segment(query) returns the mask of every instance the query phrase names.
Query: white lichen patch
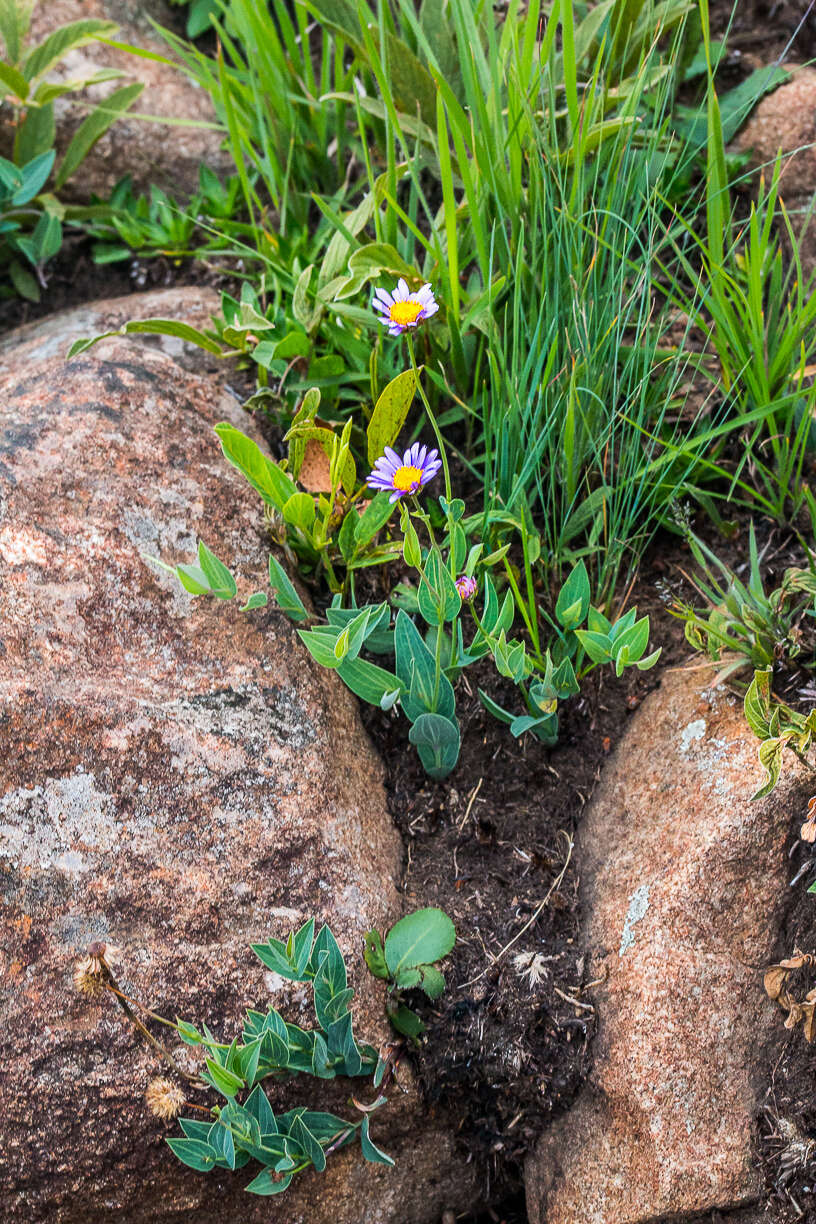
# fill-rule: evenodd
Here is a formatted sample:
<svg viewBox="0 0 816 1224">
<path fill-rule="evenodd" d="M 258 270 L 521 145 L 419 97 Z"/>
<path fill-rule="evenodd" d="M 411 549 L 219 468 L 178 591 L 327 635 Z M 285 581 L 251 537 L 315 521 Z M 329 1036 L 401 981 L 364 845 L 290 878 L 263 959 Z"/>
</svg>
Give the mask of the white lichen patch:
<svg viewBox="0 0 816 1224">
<path fill-rule="evenodd" d="M 619 957 L 623 957 L 625 953 L 635 942 L 634 926 L 644 917 L 647 912 L 649 904 L 649 885 L 640 885 L 631 896 L 629 900 L 629 905 L 625 919 L 619 952 Z"/>
<path fill-rule="evenodd" d="M 680 738 L 680 750 L 684 755 L 688 754 L 692 744 L 702 740 L 706 731 L 706 722 L 703 718 L 694 720 L 690 723 L 682 730 Z"/>
<path fill-rule="evenodd" d="M 15 789 L 0 799 L 0 857 L 7 859 L 19 869 L 55 870 L 72 877 L 92 868 L 96 854 L 112 850 L 118 835 L 113 797 L 99 790 L 92 775 L 80 771 L 65 777 L 48 779 L 43 786 Z"/>
</svg>

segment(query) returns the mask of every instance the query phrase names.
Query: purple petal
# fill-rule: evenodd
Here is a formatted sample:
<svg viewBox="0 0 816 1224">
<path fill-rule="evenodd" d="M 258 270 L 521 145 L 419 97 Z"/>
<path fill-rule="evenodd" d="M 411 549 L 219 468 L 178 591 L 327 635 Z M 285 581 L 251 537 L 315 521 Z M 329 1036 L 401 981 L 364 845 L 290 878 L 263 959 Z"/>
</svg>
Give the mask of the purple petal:
<svg viewBox="0 0 816 1224">
<path fill-rule="evenodd" d="M 392 323 L 388 330 L 388 334 L 392 336 L 400 336 L 405 329 L 403 325 Z"/>
<path fill-rule="evenodd" d="M 371 305 L 374 310 L 377 310 L 386 315 L 389 315 L 390 311 L 390 306 L 377 299 L 373 299 Z"/>
<path fill-rule="evenodd" d="M 393 297 L 386 289 L 377 287 L 374 291 L 375 296 L 381 300 L 387 307 L 393 304 Z"/>
<path fill-rule="evenodd" d="M 410 296 L 410 290 L 404 278 L 400 278 L 398 282 L 397 291 L 400 296 L 400 300 L 407 300 Z M 398 295 L 395 292 L 395 301 Z"/>
<path fill-rule="evenodd" d="M 389 502 L 393 504 L 395 502 L 403 495 L 403 491 L 399 490 L 395 490 L 389 498 Z"/>
<path fill-rule="evenodd" d="M 402 465 L 403 460 L 397 452 L 391 446 L 384 446 L 384 457 L 393 465 L 395 469 Z"/>
<path fill-rule="evenodd" d="M 439 308 L 438 304 L 435 302 L 433 302 L 427 306 L 424 311 L 424 317 L 427 318 L 438 312 Z"/>
</svg>

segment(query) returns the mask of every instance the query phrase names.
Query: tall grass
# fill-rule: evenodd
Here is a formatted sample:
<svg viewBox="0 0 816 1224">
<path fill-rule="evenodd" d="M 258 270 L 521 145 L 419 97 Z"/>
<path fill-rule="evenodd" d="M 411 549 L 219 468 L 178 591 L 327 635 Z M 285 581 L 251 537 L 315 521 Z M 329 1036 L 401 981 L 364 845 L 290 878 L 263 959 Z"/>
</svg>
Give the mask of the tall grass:
<svg viewBox="0 0 816 1224">
<path fill-rule="evenodd" d="M 241 256 L 280 325 L 304 332 L 324 363 L 341 358 L 339 411 L 356 414 L 400 366 L 401 348 L 374 335 L 367 303 L 371 285 L 406 275 L 431 281 L 444 310 L 420 336 L 429 390 L 448 439 L 484 492 L 480 530 L 521 541 L 525 568 L 559 572 L 582 555 L 592 563 L 597 599 L 611 598 L 653 534 L 685 494 L 706 502 L 707 487 L 725 475 L 716 458 L 728 433 L 770 421 L 768 398 L 716 396 L 719 415 L 685 403 L 685 384 L 700 367 L 682 332 L 666 339 L 676 307 L 706 326 L 716 305 L 715 341 L 733 385 L 749 366 L 735 346 L 740 318 L 726 289 L 716 290 L 698 270 L 722 269 L 724 256 L 699 253 L 699 230 L 726 232 L 728 185 L 716 146 L 716 96 L 709 71 L 708 112 L 679 128 L 675 92 L 708 18 L 705 2 L 604 0 L 589 10 L 571 0 L 512 0 L 500 23 L 485 0 L 339 0 L 293 0 L 290 6 L 220 0 L 214 60 L 168 35 L 186 70 L 211 93 L 243 184 L 248 220 L 224 248 Z M 708 138 L 708 191 L 694 192 L 691 168 Z M 527 582 L 527 616 L 537 617 L 533 580 Z M 752 309 L 758 301 L 755 282 L 745 292 Z M 683 200 L 679 221 L 669 201 Z M 778 440 L 782 418 L 770 430 Z"/>
</svg>

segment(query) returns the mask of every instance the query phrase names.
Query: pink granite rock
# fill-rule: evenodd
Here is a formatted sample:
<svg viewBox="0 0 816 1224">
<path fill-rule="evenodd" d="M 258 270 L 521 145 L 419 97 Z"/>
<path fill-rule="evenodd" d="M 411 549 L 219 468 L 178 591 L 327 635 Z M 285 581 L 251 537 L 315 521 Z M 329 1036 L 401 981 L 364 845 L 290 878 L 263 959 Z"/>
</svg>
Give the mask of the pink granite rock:
<svg viewBox="0 0 816 1224">
<path fill-rule="evenodd" d="M 794 232 L 798 237 L 799 251 L 806 274 L 810 274 L 816 266 L 816 227 L 812 215 L 807 215 L 816 190 L 816 68 L 785 64 L 793 74 L 791 79 L 761 100 L 749 120 L 736 138 L 735 146 L 739 151 L 751 151 L 753 165 L 764 170 L 766 181 L 770 179 L 776 158 L 781 150 L 783 157 L 779 193 L 791 220 Z M 785 228 L 780 226 L 782 237 L 786 240 Z"/>
<path fill-rule="evenodd" d="M 142 81 L 146 87 L 131 110 L 157 118 L 159 122 L 137 119 L 127 114 L 115 123 L 93 149 L 75 177 L 70 180 L 62 195 L 67 199 L 87 200 L 92 192 L 106 196 L 120 178 L 130 173 L 138 190 L 146 191 L 152 183 L 183 198 L 196 190 L 199 164 L 204 161 L 222 178 L 234 170 L 230 157 L 221 150 L 223 139 L 208 95 L 173 66 L 96 43 L 69 52 L 55 71 L 56 79 L 83 79 L 102 69 L 117 69 L 125 78 L 89 88 L 86 99 L 72 94 L 56 101 L 58 148 L 64 149 L 87 113 L 88 98 L 95 103 L 128 81 Z M 166 25 L 172 14 L 163 0 L 151 0 L 137 5 L 124 0 L 43 0 L 35 5 L 30 38 L 38 42 L 68 22 L 91 18 L 117 22 L 120 28 L 115 40 L 172 59 L 168 45 L 156 35 L 149 18 Z M 162 124 L 161 119 L 201 121 L 214 127 Z"/>
<path fill-rule="evenodd" d="M 0 1083 L 2 1087 L 0 1216 L 6 1224 L 106 1224 L 110 1222 L 345 1224 L 436 1221 L 444 1207 L 469 1204 L 473 1181 L 443 1124 L 426 1117 L 409 1078 L 373 1123 L 375 1135 L 399 1159 L 395 1171 L 367 1164 L 356 1147 L 333 1156 L 324 1175 L 303 1176 L 281 1199 L 259 1199 L 242 1192 L 250 1173 L 197 1175 L 177 1162 L 163 1141 L 176 1128 L 150 1116 L 143 1101 L 146 1084 L 163 1066 L 110 1004 L 80 997 L 72 987 L 72 966 L 91 941 L 104 940 L 124 950 L 120 982 L 161 1013 L 206 1022 L 220 1036 L 236 1034 L 245 1007 L 276 1005 L 289 1019 L 311 1024 L 309 993 L 266 973 L 247 945 L 286 932 L 312 914 L 333 926 L 359 992 L 356 1031 L 375 1044 L 385 1036 L 382 987 L 364 971 L 362 933 L 397 917 L 402 847 L 385 805 L 381 766 L 360 724 L 355 701 L 333 674 L 314 665 L 285 616 L 272 608 L 242 615 L 236 606 L 192 599 L 144 556 L 189 560 L 199 535 L 235 568 L 243 595 L 263 586 L 268 545 L 258 499 L 223 459 L 211 425 L 226 418 L 252 433 L 252 425 L 222 384 L 184 371 L 167 353 L 122 340 L 110 341 L 66 366 L 62 356 L 78 326 L 65 317 L 60 334 L 40 324 L 4 344 L 0 392 L 0 856 Z M 282 1100 L 347 1111 L 348 1083 L 327 1098 L 322 1082 L 302 1078 Z M 163 301 L 95 306 L 97 317 L 185 312 L 169 293 Z"/>
<path fill-rule="evenodd" d="M 749 800 L 764 774 L 757 760 L 757 742 L 744 721 L 740 702 L 722 692 L 700 693 L 699 671 L 669 673 L 636 714 L 604 772 L 581 826 L 578 853 L 585 907 L 586 980 L 600 983 L 589 993 L 600 1018 L 591 1074 L 576 1105 L 544 1135 L 525 1168 L 530 1224 L 636 1224 L 746 1206 L 759 1196 L 762 1181 L 752 1158 L 752 1132 L 757 1106 L 769 1082 L 764 1047 L 780 1027 L 780 1016 L 764 994 L 761 969 L 772 959 L 775 934 L 774 915 L 787 883 L 786 839 L 803 817 L 811 784 L 791 754 L 776 792 L 762 801 Z"/>
</svg>

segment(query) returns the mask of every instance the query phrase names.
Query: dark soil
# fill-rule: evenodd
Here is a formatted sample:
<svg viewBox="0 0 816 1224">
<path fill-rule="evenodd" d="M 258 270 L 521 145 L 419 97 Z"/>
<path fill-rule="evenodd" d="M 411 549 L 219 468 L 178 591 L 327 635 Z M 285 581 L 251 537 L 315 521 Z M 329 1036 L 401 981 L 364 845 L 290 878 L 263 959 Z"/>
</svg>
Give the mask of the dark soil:
<svg viewBox="0 0 816 1224">
<path fill-rule="evenodd" d="M 800 1025 L 788 1032 L 783 1027 L 785 1011 L 779 1010 L 779 1052 L 767 1090 L 764 1110 L 757 1122 L 757 1155 L 763 1171 L 767 1196 L 767 1218 L 773 1222 L 816 1221 L 816 1046 L 807 1044 Z M 816 899 L 807 892 L 808 885 L 816 879 L 816 851 L 794 834 L 790 848 L 790 878 L 792 886 L 786 902 L 790 908 L 776 948 L 776 960 L 788 959 L 798 951 L 816 952 Z M 791 976 L 789 990 L 794 998 L 801 999 L 816 985 L 816 971 L 804 969 Z"/>
<path fill-rule="evenodd" d="M 573 835 L 605 761 L 643 697 L 658 684 L 660 670 L 627 673 L 619 680 L 598 670 L 583 683 L 581 695 L 562 706 L 560 743 L 550 751 L 529 735 L 518 741 L 481 706 L 476 689 L 481 685 L 509 709 L 518 705 L 515 692 L 490 666 L 469 670 L 457 693 L 463 755 L 452 776 L 439 784 L 427 779 L 414 751 L 406 751 L 405 720 L 364 706 L 363 718 L 386 764 L 390 807 L 406 844 L 405 889 L 408 903 L 440 906 L 453 917 L 458 935 L 444 996 L 432 1006 L 418 994 L 412 1000 L 429 1030 L 416 1062 L 430 1106 L 448 1110 L 459 1126 L 460 1139 L 484 1174 L 485 1202 L 501 1205 L 483 1220 L 525 1221 L 521 1188 L 522 1159 L 549 1122 L 571 1105 L 589 1068 L 594 1018 L 579 941 L 578 872 L 569 856 Z M 665 647 L 661 665 L 675 665 L 688 657 L 680 623 L 666 611 L 670 593 L 680 594 L 684 583 L 674 563 L 688 564 L 686 546 L 667 536 L 655 544 L 632 602 L 651 617 L 654 643 Z M 530 974 L 532 957 L 539 973 Z"/>
<path fill-rule="evenodd" d="M 148 260 L 132 259 L 101 266 L 93 262 L 91 250 L 93 241 L 77 235 L 70 235 L 66 240 L 58 256 L 48 264 L 40 302 L 31 302 L 15 297 L 0 300 L 0 333 L 67 308 L 150 289 L 208 283 L 207 270 L 191 260 L 177 261 L 161 258 Z"/>
<path fill-rule="evenodd" d="M 783 63 L 803 63 L 816 55 L 816 6 L 808 0 L 736 0 L 711 0 L 710 7 L 712 36 L 722 39 L 728 30 L 727 44 L 731 55 L 755 56 L 765 65 L 781 59 Z"/>
</svg>

